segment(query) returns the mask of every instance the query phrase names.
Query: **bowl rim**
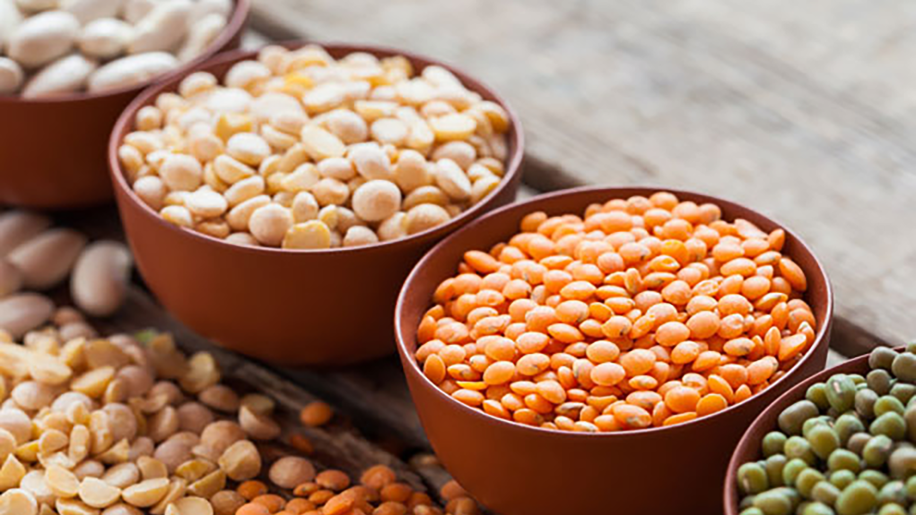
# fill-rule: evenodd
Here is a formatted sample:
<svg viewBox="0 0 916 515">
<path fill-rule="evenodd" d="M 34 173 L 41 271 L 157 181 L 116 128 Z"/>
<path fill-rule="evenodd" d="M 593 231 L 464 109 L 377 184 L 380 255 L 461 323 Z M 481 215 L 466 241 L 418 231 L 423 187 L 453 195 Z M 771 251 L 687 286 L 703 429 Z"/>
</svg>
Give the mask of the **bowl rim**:
<svg viewBox="0 0 916 515">
<path fill-rule="evenodd" d="M 481 410 L 470 407 L 452 398 L 430 381 L 422 371 L 417 361 L 409 350 L 401 325 L 408 293 L 420 272 L 440 251 L 465 232 L 470 232 L 511 210 L 526 208 L 530 211 L 537 210 L 542 202 L 563 197 L 573 197 L 586 194 L 605 193 L 608 199 L 623 198 L 619 193 L 625 191 L 645 195 L 660 191 L 670 192 L 680 197 L 684 195 L 696 199 L 715 203 L 725 210 L 740 208 L 746 209 L 784 231 L 806 252 L 813 258 L 816 273 L 824 280 L 826 294 L 825 317 L 818 327 L 815 340 L 800 361 L 770 387 L 783 383 L 794 373 L 801 370 L 803 364 L 813 358 L 815 348 L 829 344 L 827 338 L 832 324 L 834 305 L 833 289 L 824 266 L 811 249 L 796 233 L 783 224 L 757 210 L 717 196 L 681 189 L 639 185 L 625 186 L 586 186 L 550 192 L 494 210 L 466 225 L 437 244 L 417 263 L 406 280 L 397 300 L 394 321 L 397 348 L 405 369 L 405 374 L 419 379 L 419 383 L 411 380 L 411 386 L 416 383 L 422 388 L 431 389 L 437 397 L 461 412 L 478 420 L 482 423 L 497 424 L 501 429 L 512 432 L 532 432 L 553 438 L 558 437 L 571 440 L 636 438 L 685 430 L 711 423 L 721 416 L 744 408 L 746 402 L 734 404 L 714 414 L 671 426 L 608 432 L 589 433 L 568 431 L 530 426 L 490 415 Z"/>
<path fill-rule="evenodd" d="M 174 69 L 155 76 L 139 85 L 125 86 L 97 92 L 73 92 L 50 96 L 33 98 L 24 98 L 20 94 L 10 95 L 0 95 L 0 105 L 7 103 L 12 103 L 32 105 L 54 105 L 64 103 L 70 103 L 87 102 L 127 94 L 136 95 L 148 88 L 162 82 L 166 82 L 175 76 L 183 74 L 188 70 L 196 68 L 218 54 L 218 49 L 222 48 L 242 32 L 250 14 L 251 0 L 233 0 L 234 7 L 227 21 L 226 25 L 220 33 L 205 49 L 201 54 L 189 61 L 182 63 Z"/>
<path fill-rule="evenodd" d="M 254 49 L 240 49 L 224 52 L 179 73 L 174 73 L 147 88 L 131 102 L 118 119 L 109 139 L 108 154 L 108 166 L 114 189 L 124 194 L 147 216 L 151 216 L 166 230 L 176 232 L 211 245 L 220 245 L 238 252 L 289 255 L 345 254 L 389 249 L 410 246 L 413 242 L 442 237 L 479 216 L 494 198 L 504 193 L 520 176 L 524 160 L 525 136 L 518 114 L 502 95 L 488 85 L 449 63 L 425 55 L 381 45 L 327 41 L 299 40 L 271 42 Z M 167 222 L 156 212 L 139 198 L 128 183 L 118 158 L 118 149 L 125 135 L 130 131 L 136 112 L 159 94 L 174 90 L 182 79 L 194 72 L 207 71 L 226 64 L 256 57 L 263 47 L 280 45 L 289 48 L 299 48 L 308 45 L 317 45 L 332 53 L 339 52 L 344 55 L 357 52 L 365 52 L 380 56 L 403 56 L 425 66 L 438 65 L 455 74 L 468 89 L 481 94 L 506 110 L 510 123 L 510 128 L 506 135 L 511 151 L 505 162 L 505 171 L 497 187 L 481 200 L 446 223 L 402 238 L 361 246 L 324 249 L 288 249 L 262 246 L 254 247 L 232 243 Z"/>
<path fill-rule="evenodd" d="M 765 420 L 773 416 L 774 412 L 783 410 L 793 402 L 804 398 L 804 394 L 811 385 L 824 381 L 831 376 L 838 373 L 847 373 L 863 367 L 868 368 L 868 360 L 872 351 L 865 354 L 851 358 L 834 366 L 821 371 L 807 378 L 791 388 L 781 395 L 766 407 L 751 423 L 747 428 L 736 446 L 729 460 L 726 471 L 723 491 L 724 513 L 728 515 L 735 515 L 739 512 L 737 508 L 741 497 L 737 490 L 736 482 L 738 468 L 747 461 L 739 462 L 739 455 L 746 453 L 749 447 L 755 445 L 751 437 L 752 431 L 762 426 Z M 907 348 L 905 346 L 887 347 L 901 353 Z"/>
</svg>

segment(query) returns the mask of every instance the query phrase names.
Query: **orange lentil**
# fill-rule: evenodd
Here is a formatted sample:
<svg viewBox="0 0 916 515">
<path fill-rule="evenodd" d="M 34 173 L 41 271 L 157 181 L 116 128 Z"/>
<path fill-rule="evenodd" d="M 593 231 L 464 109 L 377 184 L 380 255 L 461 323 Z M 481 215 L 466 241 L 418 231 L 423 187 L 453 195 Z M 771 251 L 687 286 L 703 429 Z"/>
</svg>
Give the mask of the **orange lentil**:
<svg viewBox="0 0 916 515">
<path fill-rule="evenodd" d="M 236 511 L 235 515 L 270 515 L 271 513 L 267 507 L 261 504 L 257 503 L 250 502 L 243 505 Z"/>
<path fill-rule="evenodd" d="M 261 495 L 268 493 L 268 488 L 263 482 L 255 480 L 248 480 L 239 484 L 236 490 L 245 500 L 251 501 Z"/>
<path fill-rule="evenodd" d="M 615 406 L 612 411 L 614 416 L 621 425 L 626 428 L 632 428 L 636 429 L 649 427 L 652 422 L 652 418 L 649 412 L 638 406 L 623 403 Z"/>
<path fill-rule="evenodd" d="M 391 502 L 404 503 L 408 502 L 412 494 L 414 493 L 412 488 L 408 485 L 404 483 L 395 482 L 384 486 L 379 493 L 381 502 Z"/>
<path fill-rule="evenodd" d="M 396 474 L 389 467 L 382 465 L 376 465 L 364 471 L 360 478 L 360 483 L 364 486 L 371 488 L 377 491 L 381 490 L 385 486 L 396 481 Z"/>
<path fill-rule="evenodd" d="M 344 490 L 350 486 L 350 478 L 344 472 L 337 470 L 324 470 L 315 477 L 314 482 L 321 487 L 334 491 L 340 491 Z"/>
<path fill-rule="evenodd" d="M 351 508 L 353 508 L 354 503 L 353 499 L 348 496 L 339 495 L 329 498 L 322 507 L 322 515 L 341 515 L 350 512 Z"/>
<path fill-rule="evenodd" d="M 300 498 L 294 498 L 287 503 L 284 510 L 295 515 L 299 515 L 306 512 L 311 511 L 316 509 L 315 505 L 306 499 Z"/>
<path fill-rule="evenodd" d="M 626 377 L 626 370 L 620 365 L 616 363 L 603 363 L 596 366 L 591 370 L 590 377 L 596 384 L 606 386 L 612 386 L 618 383 Z"/>
<path fill-rule="evenodd" d="M 456 399 L 496 417 L 545 428 L 574 431 L 612 431 L 677 424 L 716 413 L 761 391 L 791 368 L 814 341 L 818 321 L 803 297 L 808 284 L 804 272 L 790 256 L 782 255 L 785 231 L 765 232 L 747 220 L 725 221 L 719 206 L 678 200 L 672 193 L 658 192 L 647 198 L 639 196 L 590 205 L 583 216 L 531 213 L 522 220 L 520 233 L 485 250 L 466 251 L 458 274 L 441 282 L 433 295 L 434 306 L 419 321 L 417 359 L 427 377 Z"/>
<path fill-rule="evenodd" d="M 680 322 L 675 321 L 671 321 L 663 324 L 656 329 L 655 339 L 660 345 L 669 346 L 674 346 L 688 339 L 691 335 L 691 331 L 688 326 Z"/>
<path fill-rule="evenodd" d="M 687 412 L 695 410 L 696 406 L 700 399 L 700 394 L 694 389 L 684 386 L 680 386 L 668 391 L 665 396 L 665 403 L 668 408 L 677 413 Z"/>
<path fill-rule="evenodd" d="M 306 436 L 296 433 L 289 436 L 289 443 L 291 447 L 304 454 L 312 454 L 314 451 L 314 446 L 310 440 Z"/>
<path fill-rule="evenodd" d="M 687 412 L 673 415 L 664 420 L 663 426 L 670 426 L 690 421 L 696 419 L 698 415 L 696 412 Z"/>
<path fill-rule="evenodd" d="M 303 425 L 310 427 L 318 427 L 326 424 L 333 418 L 333 410 L 328 404 L 320 401 L 316 401 L 308 404 L 300 410 L 300 420 Z"/>
<path fill-rule="evenodd" d="M 283 509 L 286 503 L 282 497 L 274 494 L 262 494 L 251 499 L 251 503 L 259 504 L 267 508 L 270 513 L 275 513 Z"/>
<path fill-rule="evenodd" d="M 635 349 L 620 356 L 620 364 L 625 370 L 629 377 L 644 374 L 650 371 L 656 360 L 656 355 L 652 352 L 645 349 Z"/>
<path fill-rule="evenodd" d="M 451 501 L 458 498 L 465 497 L 470 497 L 470 494 L 454 480 L 450 480 L 441 487 L 440 492 L 440 496 L 446 501 Z"/>
</svg>

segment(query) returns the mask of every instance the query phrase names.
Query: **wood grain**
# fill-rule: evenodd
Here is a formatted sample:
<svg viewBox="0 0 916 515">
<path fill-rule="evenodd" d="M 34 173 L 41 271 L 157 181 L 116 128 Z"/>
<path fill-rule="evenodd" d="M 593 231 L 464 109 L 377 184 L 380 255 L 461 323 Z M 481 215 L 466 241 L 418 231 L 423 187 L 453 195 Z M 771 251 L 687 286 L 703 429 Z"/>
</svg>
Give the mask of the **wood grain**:
<svg viewBox="0 0 916 515">
<path fill-rule="evenodd" d="M 422 0 L 347 0 L 255 0 L 254 26 L 281 38 L 306 35 L 313 39 L 373 42 L 412 49 L 457 64 L 500 90 L 520 112 L 529 138 L 532 163 L 525 180 L 540 190 L 579 184 L 648 184 L 696 189 L 741 201 L 779 219 L 801 234 L 826 264 L 836 290 L 837 312 L 842 321 L 836 332 L 837 346 L 855 354 L 876 343 L 902 342 L 916 334 L 916 318 L 910 314 L 916 298 L 916 242 L 912 207 L 916 196 L 916 94 L 909 85 L 914 75 L 916 5 L 892 0 L 831 0 L 748 2 L 737 0 L 643 0 L 554 2 L 546 0 Z"/>
</svg>

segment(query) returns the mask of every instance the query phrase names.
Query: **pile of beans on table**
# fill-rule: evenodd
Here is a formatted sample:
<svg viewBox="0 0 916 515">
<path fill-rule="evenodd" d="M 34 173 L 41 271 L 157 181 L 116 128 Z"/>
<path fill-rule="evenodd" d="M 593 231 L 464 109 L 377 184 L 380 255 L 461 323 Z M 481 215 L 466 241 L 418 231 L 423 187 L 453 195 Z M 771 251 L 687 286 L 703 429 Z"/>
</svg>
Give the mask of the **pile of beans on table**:
<svg viewBox="0 0 916 515">
<path fill-rule="evenodd" d="M 44 97 L 81 91 L 98 92 L 146 83 L 153 78 L 201 55 L 226 27 L 233 8 L 233 0 L 0 0 L 0 95 L 18 93 L 27 98 Z"/>
<path fill-rule="evenodd" d="M 30 212 L 14 210 L 0 214 L 0 327 L 17 338 L 45 323 L 53 314 L 54 304 L 50 299 L 36 291 L 51 290 L 69 279 L 70 295 L 75 305 L 87 314 L 98 317 L 109 316 L 116 312 L 125 301 L 132 264 L 131 254 L 123 243 L 107 240 L 91 242 L 87 236 L 73 229 L 53 226 L 50 218 Z M 62 328 L 63 335 L 83 333 L 82 323 Z"/>
<path fill-rule="evenodd" d="M 467 89 L 451 72 L 439 66 L 429 66 L 418 72 L 402 55 L 379 59 L 367 53 L 353 53 L 337 60 L 320 47 L 308 46 L 292 51 L 274 45 L 261 50 L 257 60 L 240 61 L 229 70 L 221 85 L 211 73 L 197 72 L 182 80 L 177 93 L 165 93 L 136 114 L 136 131 L 126 136 L 119 152 L 120 162 L 135 193 L 167 221 L 232 243 L 293 249 L 318 249 L 365 245 L 402 238 L 441 225 L 483 199 L 497 187 L 505 171 L 509 119 L 502 107 Z"/>
<path fill-rule="evenodd" d="M 860 515 L 871 513 L 882 515 L 904 515 L 916 513 L 916 383 L 916 344 L 909 344 L 903 354 L 882 346 L 872 352 L 868 359 L 869 371 L 865 377 L 858 374 L 834 374 L 825 382 L 812 385 L 806 392 L 806 398 L 789 406 L 778 416 L 778 429 L 765 435 L 761 444 L 763 458 L 759 461 L 746 463 L 738 469 L 738 486 L 742 495 L 740 515 Z"/>
<path fill-rule="evenodd" d="M 808 283 L 800 267 L 782 252 L 786 234 L 780 229 L 767 233 L 745 220 L 722 221 L 719 206 L 678 200 L 672 193 L 658 192 L 647 198 L 639 196 L 588 206 L 583 217 L 571 214 L 550 216 L 543 212 L 530 213 L 521 221 L 520 233 L 486 251 L 468 250 L 458 268 L 459 274 L 442 282 L 434 293 L 434 304 L 419 323 L 416 357 L 428 378 L 453 398 L 496 417 L 545 428 L 589 432 L 629 430 L 674 425 L 718 412 L 766 388 L 793 367 L 815 340 L 816 320 L 803 295 Z"/>
<path fill-rule="evenodd" d="M 443 515 L 477 515 L 477 506 L 457 484 L 447 483 L 441 494 L 449 503 L 445 511 L 437 507 L 429 496 L 398 480 L 395 472 L 385 465 L 370 467 L 354 485 L 346 473 L 334 469 L 320 470 L 307 456 L 317 451 L 307 436 L 294 431 L 287 435 L 275 418 L 275 401 L 259 393 L 241 395 L 222 383 L 218 362 L 206 351 L 185 357 L 169 335 L 149 331 L 133 336 L 122 334 L 100 338 L 76 310 L 64 306 L 54 312 L 51 326 L 25 333 L 22 345 L 14 343 L 8 331 L 0 331 L 0 515 L 242 515 L 344 515 Z M 317 427 L 328 423 L 334 415 L 328 405 L 316 401 L 302 408 L 299 419 L 304 426 Z M 62 339 L 61 328 L 81 324 L 83 331 Z M 283 438 L 288 447 L 266 446 Z"/>
</svg>

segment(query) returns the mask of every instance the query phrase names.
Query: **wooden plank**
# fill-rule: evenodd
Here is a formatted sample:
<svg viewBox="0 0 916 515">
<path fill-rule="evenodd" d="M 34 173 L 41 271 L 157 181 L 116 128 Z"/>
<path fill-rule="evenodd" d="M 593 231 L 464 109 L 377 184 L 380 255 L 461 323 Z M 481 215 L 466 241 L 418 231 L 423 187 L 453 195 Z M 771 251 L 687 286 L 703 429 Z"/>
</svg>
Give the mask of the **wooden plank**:
<svg viewBox="0 0 916 515">
<path fill-rule="evenodd" d="M 778 0 L 750 5 L 739 0 L 654 0 L 553 2 L 546 0 L 464 0 L 392 0 L 381 4 L 367 0 L 254 0 L 254 26 L 278 38 L 306 35 L 317 40 L 369 41 L 416 50 L 457 64 L 496 87 L 518 108 L 524 121 L 532 163 L 525 180 L 542 190 L 584 183 L 609 184 L 648 183 L 701 190 L 745 202 L 796 229 L 825 262 L 836 290 L 838 324 L 835 343 L 849 353 L 860 353 L 873 343 L 901 342 L 916 333 L 916 319 L 908 312 L 916 297 L 916 248 L 910 208 L 916 196 L 916 123 L 910 115 L 916 107 L 916 94 L 908 86 L 916 40 L 910 29 L 916 6 L 891 0 L 814 0 L 802 3 Z"/>
</svg>

